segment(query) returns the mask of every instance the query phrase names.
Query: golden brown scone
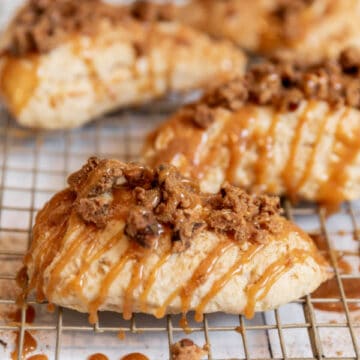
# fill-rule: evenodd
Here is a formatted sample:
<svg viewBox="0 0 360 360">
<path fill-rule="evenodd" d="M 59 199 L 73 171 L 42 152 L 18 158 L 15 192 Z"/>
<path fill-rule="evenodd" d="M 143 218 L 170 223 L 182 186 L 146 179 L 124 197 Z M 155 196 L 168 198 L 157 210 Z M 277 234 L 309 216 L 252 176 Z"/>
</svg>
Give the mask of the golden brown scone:
<svg viewBox="0 0 360 360">
<path fill-rule="evenodd" d="M 340 60 L 305 68 L 287 64 L 265 64 L 252 67 L 244 78 L 239 78 L 207 94 L 202 100 L 181 110 L 151 134 L 144 152 L 145 159 L 151 166 L 166 162 L 174 164 L 186 175 L 200 180 L 202 191 L 217 192 L 224 180 L 252 191 L 257 190 L 320 202 L 331 207 L 345 200 L 360 198 L 360 53 L 354 48 L 341 53 Z"/>
<path fill-rule="evenodd" d="M 183 24 L 165 20 L 149 21 L 137 17 L 131 8 L 106 5 L 99 0 L 70 1 L 66 0 L 30 0 L 17 14 L 3 37 L 3 54 L 0 58 L 0 91 L 8 108 L 21 125 L 25 126 L 51 129 L 60 128 L 69 128 L 79 126 L 97 116 L 116 108 L 144 103 L 172 92 L 182 92 L 201 88 L 213 83 L 221 82 L 243 72 L 246 61 L 242 52 L 228 41 L 215 41 L 208 36 Z"/>
<path fill-rule="evenodd" d="M 360 15 L 360 2 L 356 0 L 230 0 L 190 0 L 186 6 L 177 8 L 173 16 L 186 23 L 190 24 L 215 36 L 230 39 L 244 48 L 258 54 L 283 57 L 304 62 L 313 63 L 326 58 L 332 58 L 338 55 L 344 47 L 360 45 L 360 23 L 358 19 Z"/>
<path fill-rule="evenodd" d="M 116 160 L 101 160 L 92 157 L 83 168 L 69 177 L 69 187 L 52 198 L 38 214 L 34 228 L 32 245 L 24 261 L 27 284 L 26 293 L 35 288 L 38 301 L 47 300 L 52 303 L 90 313 L 90 322 L 96 321 L 99 309 L 122 312 L 125 319 L 130 319 L 132 312 L 144 312 L 160 317 L 170 313 L 185 313 L 193 309 L 199 321 L 203 314 L 211 312 L 242 313 L 251 318 L 255 312 L 271 309 L 309 293 L 331 276 L 326 262 L 318 252 L 310 238 L 297 227 L 280 216 L 278 199 L 265 196 L 252 196 L 235 187 L 225 184 L 217 195 L 201 193 L 197 184 L 185 178 L 172 166 L 164 165 L 154 169 L 135 164 L 126 164 Z"/>
</svg>

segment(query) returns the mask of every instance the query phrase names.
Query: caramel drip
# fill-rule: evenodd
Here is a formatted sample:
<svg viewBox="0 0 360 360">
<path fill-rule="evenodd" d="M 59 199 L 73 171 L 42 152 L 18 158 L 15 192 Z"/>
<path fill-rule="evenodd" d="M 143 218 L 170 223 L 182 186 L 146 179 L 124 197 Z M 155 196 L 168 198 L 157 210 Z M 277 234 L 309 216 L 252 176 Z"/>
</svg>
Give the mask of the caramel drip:
<svg viewBox="0 0 360 360">
<path fill-rule="evenodd" d="M 149 358 L 143 354 L 139 353 L 130 353 L 132 354 L 125 355 L 125 356 L 120 359 L 122 360 L 149 360 Z"/>
<path fill-rule="evenodd" d="M 335 140 L 333 144 L 332 152 L 338 156 L 338 159 L 331 164 L 330 167 L 328 180 L 320 185 L 319 192 L 319 197 L 322 203 L 327 206 L 328 210 L 332 210 L 337 209 L 339 205 L 344 199 L 344 188 L 348 180 L 347 168 L 352 164 L 358 155 L 360 150 L 360 125 L 351 133 L 349 133 L 349 129 L 345 128 L 346 120 L 349 116 L 352 109 L 348 108 L 339 120 L 335 133 Z"/>
<path fill-rule="evenodd" d="M 134 290 L 138 287 L 142 280 L 143 279 L 145 262 L 149 256 L 143 255 L 139 258 L 137 258 L 133 266 L 131 278 L 127 288 L 124 295 L 123 314 L 123 318 L 126 320 L 130 320 L 132 316 L 133 302 L 133 294 Z"/>
<path fill-rule="evenodd" d="M 147 308 L 148 308 L 146 303 L 148 298 L 149 293 L 156 279 L 158 272 L 160 269 L 167 261 L 170 258 L 171 254 L 169 251 L 168 253 L 166 253 L 161 257 L 160 258 L 151 271 L 150 274 L 144 283 L 143 290 L 140 296 L 140 307 L 142 312 L 147 312 Z"/>
<path fill-rule="evenodd" d="M 46 355 L 42 354 L 37 354 L 32 356 L 31 355 L 28 359 L 27 357 L 27 360 L 48 360 L 48 357 Z"/>
<path fill-rule="evenodd" d="M 182 307 L 183 313 L 187 312 L 192 296 L 195 290 L 207 280 L 209 274 L 216 264 L 220 258 L 227 250 L 234 245 L 230 242 L 224 241 L 217 245 L 200 263 L 193 273 L 191 277 L 184 286 L 181 286 L 175 289 L 167 298 L 164 302 L 163 305 L 156 310 L 155 315 L 156 317 L 161 318 L 164 316 L 167 308 L 176 298 L 176 297 L 180 296 L 182 301 Z"/>
<path fill-rule="evenodd" d="M 93 60 L 87 52 L 89 45 L 85 45 L 80 38 L 75 39 L 75 40 L 72 48 L 74 55 L 81 59 L 85 65 L 87 69 L 88 77 L 92 85 L 94 91 L 98 98 L 105 94 L 110 94 L 110 91 L 104 82 L 101 78 L 97 70 Z M 90 43 L 94 47 L 94 40 L 92 39 Z"/>
<path fill-rule="evenodd" d="M 294 166 L 295 162 L 301 142 L 303 130 L 308 119 L 308 115 L 310 111 L 314 108 L 316 102 L 309 101 L 299 119 L 296 127 L 294 133 L 292 141 L 290 147 L 290 151 L 288 159 L 282 174 L 284 185 L 286 189 L 288 194 L 293 198 L 296 196 L 296 192 L 294 190 L 294 176 L 295 170 Z"/>
<path fill-rule="evenodd" d="M 302 176 L 294 187 L 293 192 L 297 193 L 309 179 L 314 166 L 317 153 L 322 140 L 325 135 L 325 129 L 332 111 L 331 108 L 326 115 L 322 118 L 321 123 L 317 132 L 316 136 L 315 143 L 312 147 L 311 153 L 305 165 L 304 170 Z"/>
<path fill-rule="evenodd" d="M 55 289 L 55 288 L 59 286 L 59 281 L 61 278 L 61 274 L 64 269 L 69 262 L 70 259 L 77 255 L 78 255 L 80 247 L 84 244 L 84 240 L 89 242 L 93 242 L 98 232 L 94 227 L 87 225 L 82 231 L 70 245 L 64 252 L 63 250 L 63 256 L 59 258 L 56 264 L 50 272 L 49 281 L 46 291 L 47 298 L 50 299 Z M 66 241 L 67 236 L 63 237 Z"/>
<path fill-rule="evenodd" d="M 0 74 L 0 91 L 6 99 L 10 110 L 14 115 L 18 116 L 26 106 L 32 97 L 39 84 L 38 70 L 39 64 L 39 56 L 34 55 L 19 58 L 7 56 L 4 61 L 4 65 Z"/>
<path fill-rule="evenodd" d="M 105 355 L 101 353 L 96 353 L 91 355 L 86 359 L 89 360 L 108 360 L 108 357 Z"/>
<path fill-rule="evenodd" d="M 276 281 L 280 279 L 290 269 L 297 263 L 303 263 L 307 257 L 312 257 L 313 253 L 311 252 L 300 249 L 293 249 L 290 253 L 283 256 L 279 259 L 266 268 L 260 279 L 253 284 L 248 287 L 247 294 L 247 303 L 245 308 L 244 313 L 247 318 L 251 318 L 254 316 L 256 301 L 260 301 L 264 299 Z"/>
<path fill-rule="evenodd" d="M 69 218 L 65 218 L 54 233 L 39 247 L 39 251 L 34 261 L 35 268 L 33 274 L 29 287 L 31 289 L 36 286 L 36 293 L 37 301 L 41 302 L 45 300 L 45 296 L 43 290 L 44 278 L 43 273 L 44 275 L 45 270 L 51 263 L 54 258 L 60 247 L 60 243 L 59 239 L 62 239 L 65 235 L 68 228 L 68 224 Z"/>
<path fill-rule="evenodd" d="M 246 151 L 251 140 L 248 129 L 250 125 L 251 120 L 255 117 L 255 109 L 250 107 L 244 107 L 231 116 L 224 130 L 225 130 L 228 141 L 229 154 L 230 156 L 229 163 L 226 170 L 226 179 L 231 183 L 235 181 L 236 177 L 236 170 L 238 167 L 242 156 Z M 212 153 L 212 157 L 216 160 L 216 154 Z M 219 149 L 217 149 L 217 153 L 219 153 Z"/>
<path fill-rule="evenodd" d="M 117 335 L 117 338 L 122 341 L 125 340 L 126 336 L 126 335 L 125 331 L 120 330 Z"/>
<path fill-rule="evenodd" d="M 89 270 L 90 266 L 109 250 L 118 242 L 119 238 L 123 232 L 122 230 L 109 239 L 98 251 L 91 255 L 91 251 L 93 247 L 96 242 L 89 242 L 89 245 L 84 252 L 83 262 L 77 274 L 74 279 L 67 284 L 62 290 L 62 294 L 64 295 L 70 290 L 74 290 L 81 294 L 83 293 L 83 277 L 85 273 Z"/>
<path fill-rule="evenodd" d="M 35 318 L 36 314 L 34 307 L 31 305 L 27 305 L 26 311 L 25 314 L 25 323 L 29 324 L 33 323 Z M 22 309 L 20 308 L 19 307 L 16 311 L 12 312 L 9 313 L 7 317 L 12 321 L 16 323 L 20 323 L 21 321 L 21 317 Z"/>
<path fill-rule="evenodd" d="M 251 106 L 245 106 L 233 114 L 229 115 L 222 130 L 220 130 L 218 135 L 209 141 L 207 135 L 205 138 L 201 137 L 193 138 L 189 145 L 193 148 L 195 143 L 198 143 L 198 150 L 194 152 L 196 155 L 186 152 L 183 154 L 188 154 L 192 157 L 199 158 L 198 153 L 205 148 L 207 151 L 205 156 L 199 161 L 194 161 L 192 170 L 194 178 L 203 178 L 207 173 L 217 162 L 222 148 L 225 147 L 229 150 L 229 161 L 227 165 L 225 165 L 225 177 L 229 182 L 233 182 L 236 176 L 236 171 L 242 156 L 247 149 L 248 145 L 251 141 L 248 130 L 250 123 L 254 118 L 256 113 L 255 108 Z"/>
<path fill-rule="evenodd" d="M 182 311 L 184 315 L 189 309 L 191 304 L 191 300 L 195 291 L 203 284 L 205 283 L 221 256 L 235 245 L 231 242 L 227 242 L 224 244 L 220 244 L 212 251 L 208 257 L 203 260 L 195 271 L 190 279 L 181 290 L 180 295 L 182 303 Z"/>
<path fill-rule="evenodd" d="M 277 127 L 280 119 L 279 115 L 275 113 L 272 118 L 270 126 L 269 125 L 268 131 L 264 139 L 261 147 L 259 150 L 259 157 L 257 161 L 254 166 L 255 178 L 256 179 L 255 183 L 258 185 L 265 185 L 266 181 L 265 179 L 268 167 L 270 165 L 270 161 L 273 155 L 273 149 Z"/>
<path fill-rule="evenodd" d="M 29 331 L 25 331 L 24 333 L 24 337 L 22 351 L 22 358 L 25 358 L 26 355 L 35 350 L 36 350 L 37 346 L 37 342 L 35 338 L 33 337 Z M 20 345 L 20 333 L 18 330 L 16 333 L 16 341 L 15 339 L 16 346 L 15 350 L 11 353 L 11 359 L 13 360 L 17 360 L 18 358 L 19 349 Z"/>
<path fill-rule="evenodd" d="M 111 268 L 107 274 L 103 279 L 101 283 L 101 287 L 98 293 L 99 295 L 92 300 L 88 305 L 89 317 L 89 323 L 96 323 L 98 319 L 97 312 L 99 308 L 105 299 L 110 288 L 116 278 L 124 267 L 127 261 L 134 256 L 134 252 L 132 248 L 128 248 L 115 265 Z"/>
<path fill-rule="evenodd" d="M 250 247 L 245 253 L 241 254 L 235 262 L 226 273 L 222 275 L 219 279 L 215 281 L 211 288 L 208 292 L 203 298 L 195 310 L 195 321 L 202 321 L 203 317 L 203 313 L 206 306 L 216 295 L 220 291 L 224 288 L 227 283 L 235 276 L 239 275 L 244 271 L 244 266 L 250 262 L 265 246 L 261 244 L 255 244 L 250 246 Z"/>
</svg>

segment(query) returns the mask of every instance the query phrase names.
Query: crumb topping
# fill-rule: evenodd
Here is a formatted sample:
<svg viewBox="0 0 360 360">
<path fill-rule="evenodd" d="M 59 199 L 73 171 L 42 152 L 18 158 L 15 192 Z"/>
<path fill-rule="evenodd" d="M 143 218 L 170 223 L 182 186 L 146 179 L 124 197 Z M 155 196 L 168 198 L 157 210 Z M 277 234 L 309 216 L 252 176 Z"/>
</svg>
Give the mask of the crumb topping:
<svg viewBox="0 0 360 360">
<path fill-rule="evenodd" d="M 201 348 L 195 344 L 192 340 L 188 339 L 182 339 L 182 340 L 174 344 L 171 348 L 172 360 L 199 360 L 205 356 L 207 355 L 207 351 L 202 348 Z"/>
<path fill-rule="evenodd" d="M 145 248 L 152 248 L 161 234 L 165 231 L 170 231 L 173 252 L 180 252 L 186 250 L 191 244 L 191 239 L 202 230 L 207 229 L 232 237 L 237 241 L 244 241 L 265 242 L 269 234 L 279 233 L 282 229 L 276 217 L 280 212 L 278 198 L 261 195 L 248 195 L 245 191 L 225 183 L 220 192 L 214 195 L 201 193 L 197 184 L 184 177 L 172 165 L 162 165 L 155 169 L 132 163 L 128 164 L 115 160 L 101 160 L 91 157 L 83 168 L 69 177 L 68 181 L 70 188 L 76 195 L 73 208 L 84 222 L 91 223 L 100 228 L 104 227 L 117 214 L 122 214 L 125 221 L 125 233 L 129 238 Z M 121 193 L 121 200 L 114 201 L 117 192 Z"/>
<path fill-rule="evenodd" d="M 113 23 L 124 17 L 124 12 L 121 8 L 106 4 L 99 0 L 83 0 L 79 1 L 65 0 L 29 0 L 27 4 L 21 9 L 15 17 L 12 23 L 12 32 L 9 41 L 8 51 L 12 54 L 18 56 L 30 52 L 38 52 L 42 53 L 50 50 L 66 39 L 68 35 L 75 32 L 79 32 L 87 34 L 92 34 L 96 28 L 95 24 L 102 19 L 106 19 Z"/>
<path fill-rule="evenodd" d="M 195 125 L 201 128 L 207 128 L 214 121 L 214 108 L 224 108 L 230 111 L 235 111 L 239 109 L 246 103 L 252 103 L 260 105 L 272 105 L 283 111 L 296 111 L 303 99 L 314 99 L 326 101 L 332 106 L 336 107 L 344 105 L 360 109 L 360 49 L 350 48 L 343 51 L 337 60 L 311 66 L 304 66 L 300 64 L 281 62 L 268 62 L 252 66 L 244 77 L 237 78 L 209 92 L 198 102 L 185 107 L 183 111 L 184 117 L 190 118 Z"/>
</svg>

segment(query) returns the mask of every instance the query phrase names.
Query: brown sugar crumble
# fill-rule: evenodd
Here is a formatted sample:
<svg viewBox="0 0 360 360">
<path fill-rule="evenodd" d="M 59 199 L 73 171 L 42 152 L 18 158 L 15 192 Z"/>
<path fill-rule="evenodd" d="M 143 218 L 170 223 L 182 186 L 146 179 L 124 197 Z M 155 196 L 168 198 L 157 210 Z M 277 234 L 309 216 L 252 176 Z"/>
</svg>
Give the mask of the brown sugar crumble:
<svg viewBox="0 0 360 360">
<path fill-rule="evenodd" d="M 311 66 L 304 66 L 300 64 L 283 62 L 269 62 L 253 65 L 243 77 L 235 79 L 206 93 L 200 101 L 189 105 L 182 110 L 183 117 L 189 119 L 196 127 L 207 128 L 215 120 L 214 111 L 218 108 L 223 108 L 230 111 L 238 111 L 245 103 L 251 103 L 259 105 L 271 105 L 282 111 L 295 111 L 304 99 L 312 99 L 326 101 L 332 106 L 337 107 L 344 105 L 360 109 L 360 49 L 350 48 L 343 51 L 338 59 Z"/>
<path fill-rule="evenodd" d="M 103 20 L 107 21 L 111 24 L 115 24 L 126 19 L 132 19 L 138 21 L 162 21 L 170 18 L 171 14 L 171 6 L 136 3 L 130 6 L 120 5 L 112 5 L 99 0 L 83 0 L 79 1 L 67 0 L 28 0 L 27 4 L 21 8 L 10 25 L 5 46 L 5 51 L 15 56 L 19 56 L 33 52 L 45 53 L 51 50 L 67 39 L 69 35 L 76 33 L 81 33 L 87 35 L 93 35 L 98 29 L 97 25 Z"/>
<path fill-rule="evenodd" d="M 162 165 L 155 169 L 132 163 L 128 164 L 115 160 L 102 160 L 91 157 L 83 168 L 69 177 L 68 182 L 75 199 L 73 208 L 82 220 L 99 228 L 105 227 L 109 221 L 120 214 L 125 221 L 125 234 L 132 240 L 144 248 L 152 248 L 163 231 L 170 231 L 173 252 L 180 252 L 186 250 L 191 244 L 191 239 L 202 230 L 207 229 L 232 237 L 236 241 L 244 241 L 263 242 L 267 239 L 267 235 L 281 232 L 281 226 L 276 218 L 280 211 L 278 198 L 261 195 L 256 196 L 248 194 L 244 191 L 228 184 L 224 185 L 218 194 L 206 194 L 200 192 L 198 184 L 184 177 L 172 165 Z"/>
<path fill-rule="evenodd" d="M 192 340 L 188 339 L 183 339 L 171 346 L 171 348 L 172 360 L 199 360 L 203 358 L 203 357 L 207 355 L 207 351 L 202 348 L 201 348 L 195 344 Z"/>
</svg>

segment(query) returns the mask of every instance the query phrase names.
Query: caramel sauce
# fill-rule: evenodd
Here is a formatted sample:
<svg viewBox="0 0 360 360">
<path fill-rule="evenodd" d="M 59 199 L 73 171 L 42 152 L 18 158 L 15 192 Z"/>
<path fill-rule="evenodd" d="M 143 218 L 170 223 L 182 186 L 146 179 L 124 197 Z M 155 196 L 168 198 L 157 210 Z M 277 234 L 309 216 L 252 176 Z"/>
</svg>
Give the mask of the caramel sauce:
<svg viewBox="0 0 360 360">
<path fill-rule="evenodd" d="M 264 299 L 276 281 L 279 279 L 293 267 L 297 263 L 303 263 L 306 258 L 313 255 L 310 252 L 298 249 L 293 249 L 290 254 L 286 254 L 266 268 L 264 272 L 259 279 L 253 284 L 248 287 L 247 292 L 247 298 L 248 300 L 245 308 L 244 313 L 247 318 L 251 318 L 254 316 L 255 310 L 256 301 L 260 301 Z"/>
<path fill-rule="evenodd" d="M 354 162 L 360 150 L 360 125 L 352 132 L 350 132 L 348 127 L 345 126 L 346 120 L 350 114 L 350 109 L 347 109 L 339 120 L 335 135 L 335 140 L 333 146 L 332 152 L 338 156 L 338 159 L 331 164 L 329 164 L 330 167 L 328 180 L 320 185 L 319 192 L 319 197 L 329 210 L 329 211 L 336 210 L 340 204 L 344 199 L 344 187 L 348 180 L 347 168 Z"/>
<path fill-rule="evenodd" d="M 315 142 L 313 146 L 312 145 L 311 153 L 306 164 L 305 165 L 303 173 L 297 184 L 294 187 L 294 192 L 297 193 L 308 180 L 309 179 L 315 163 L 317 152 L 318 154 L 318 149 L 321 143 L 321 141 L 325 134 L 325 129 L 329 119 L 329 117 L 331 114 L 331 110 L 329 110 L 328 114 L 327 114 L 321 119 L 321 123 L 318 130 L 317 131 Z"/>
<path fill-rule="evenodd" d="M 206 306 L 210 300 L 214 298 L 219 291 L 224 288 L 227 283 L 235 276 L 239 275 L 244 271 L 244 266 L 250 262 L 255 256 L 259 252 L 263 249 L 264 245 L 260 244 L 255 244 L 250 247 L 246 252 L 240 255 L 236 261 L 225 274 L 215 281 L 210 290 L 203 298 L 195 310 L 195 320 L 199 322 L 203 320 L 203 312 Z"/>
<path fill-rule="evenodd" d="M 249 107 L 244 107 L 231 116 L 224 130 L 228 141 L 228 146 L 230 153 L 230 159 L 226 171 L 226 179 L 231 182 L 234 182 L 236 177 L 236 170 L 239 165 L 242 156 L 247 149 L 248 145 L 252 140 L 247 129 L 252 121 L 253 121 L 256 114 L 254 107 L 248 106 Z M 211 154 L 210 158 L 216 159 L 216 156 L 219 152 L 219 148 L 221 147 L 221 143 L 217 139 L 213 142 L 216 144 L 216 152 Z M 209 162 L 205 160 L 205 164 Z"/>
<path fill-rule="evenodd" d="M 282 174 L 284 185 L 286 189 L 288 194 L 292 199 L 296 199 L 297 194 L 294 185 L 294 181 L 293 179 L 295 171 L 294 166 L 297 156 L 300 144 L 301 144 L 302 134 L 309 117 L 308 116 L 313 109 L 316 103 L 313 101 L 309 101 L 299 118 L 298 122 L 295 128 L 289 151 L 289 156 L 285 166 Z"/>
<path fill-rule="evenodd" d="M 278 114 L 274 114 L 272 118 L 268 131 L 259 150 L 259 157 L 257 161 L 254 166 L 255 178 L 255 184 L 262 186 L 266 183 L 266 172 L 267 168 L 266 164 L 270 164 L 270 161 L 273 156 L 273 147 L 277 128 L 280 118 Z"/>
<path fill-rule="evenodd" d="M 98 98 L 99 98 L 110 91 L 102 80 L 90 55 L 88 52 L 90 46 L 94 46 L 94 40 L 89 38 L 87 40 L 89 41 L 88 45 L 81 41 L 81 37 L 74 40 L 72 50 L 74 55 L 81 59 L 85 65 L 87 69 L 88 77 L 92 85 L 94 91 Z"/>
<path fill-rule="evenodd" d="M 78 252 L 79 248 L 83 245 L 85 241 L 89 242 L 93 242 L 97 234 L 97 230 L 92 226 L 87 225 L 86 227 L 85 225 L 81 232 L 81 234 L 77 236 L 75 240 L 71 243 L 66 252 L 63 252 L 63 256 L 59 259 L 56 264 L 53 268 L 50 274 L 50 279 L 46 291 L 48 299 L 52 297 L 51 296 L 58 285 L 61 278 L 61 274 L 71 258 L 73 258 Z"/>
<path fill-rule="evenodd" d="M 125 355 L 125 356 L 120 359 L 122 360 L 149 360 L 149 358 L 143 354 L 139 353 L 131 353 L 127 355 Z"/>
<path fill-rule="evenodd" d="M 31 355 L 28 359 L 27 357 L 27 360 L 48 360 L 48 357 L 46 355 L 42 354 L 37 354 L 32 356 Z"/>
<path fill-rule="evenodd" d="M 147 312 L 147 309 L 146 302 L 148 298 L 149 293 L 156 279 L 158 272 L 162 266 L 164 264 L 167 262 L 171 255 L 170 251 L 163 256 L 161 257 L 160 258 L 151 271 L 149 276 L 148 277 L 143 283 L 143 290 L 140 296 L 140 305 L 141 311 L 146 312 Z"/>
<path fill-rule="evenodd" d="M 126 335 L 125 331 L 119 331 L 117 335 L 117 337 L 118 339 L 123 341 L 124 339 L 125 341 Z"/>
<path fill-rule="evenodd" d="M 24 338 L 22 350 L 22 358 L 24 358 L 30 353 L 37 349 L 37 342 L 35 338 L 31 335 L 29 331 L 25 331 L 24 334 Z M 16 333 L 16 341 L 15 339 L 16 346 L 15 350 L 11 353 L 11 359 L 13 360 L 17 360 L 18 356 L 19 349 L 20 343 L 20 333 L 18 330 Z"/>
<path fill-rule="evenodd" d="M 29 262 L 30 255 L 33 257 L 34 268 L 33 275 L 30 283 L 28 286 L 29 289 L 36 288 L 37 301 L 41 302 L 45 300 L 45 296 L 43 292 L 43 274 L 45 270 L 51 263 L 57 253 L 64 240 L 64 237 L 68 228 L 68 224 L 70 220 L 70 211 L 61 212 L 59 217 L 50 221 L 48 217 L 50 209 L 59 209 L 61 203 L 66 210 L 74 200 L 74 195 L 68 190 L 64 190 L 54 196 L 38 214 L 36 220 L 36 224 L 33 229 L 34 239 L 41 239 L 39 232 L 48 231 L 48 223 L 53 224 L 56 220 L 57 226 L 52 227 L 52 232 L 49 238 L 41 244 L 32 244 L 37 248 L 38 252 L 35 256 L 29 251 L 24 260 L 25 263 Z"/>
<path fill-rule="evenodd" d="M 105 355 L 101 353 L 96 353 L 91 355 L 86 359 L 89 360 L 108 360 L 108 357 Z"/>
<path fill-rule="evenodd" d="M 147 257 L 145 254 L 137 258 L 133 266 L 132 275 L 124 296 L 123 313 L 123 318 L 126 320 L 130 320 L 132 316 L 133 302 L 133 292 L 139 285 L 142 281 L 144 270 L 145 263 L 147 259 Z"/>
<path fill-rule="evenodd" d="M 32 305 L 28 305 L 26 309 L 25 323 L 26 323 L 30 324 L 34 322 L 35 317 L 36 313 L 34 308 Z M 21 315 L 22 311 L 21 308 L 18 308 L 17 310 L 8 314 L 8 318 L 12 321 L 18 323 L 22 322 L 21 321 Z"/>
<path fill-rule="evenodd" d="M 82 297 L 82 285 L 84 280 L 83 278 L 85 273 L 89 270 L 90 266 L 115 245 L 119 240 L 124 230 L 122 230 L 111 238 L 95 253 L 91 254 L 91 250 L 93 250 L 93 247 L 96 242 L 90 242 L 84 252 L 84 256 L 83 261 L 79 270 L 77 274 L 72 281 L 70 281 L 62 290 L 61 292 L 64 296 L 69 290 L 73 290 L 78 292 Z"/>
<path fill-rule="evenodd" d="M 189 326 L 188 320 L 187 319 L 186 314 L 183 314 L 179 321 L 179 325 L 183 330 L 186 334 L 190 334 L 192 331 Z"/>
<path fill-rule="evenodd" d="M 39 60 L 37 55 L 31 55 L 24 58 L 20 58 L 7 56 L 4 61 L 3 68 L 0 77 L 0 91 L 6 99 L 10 110 L 14 115 L 19 115 L 29 102 L 38 86 L 39 81 L 38 72 Z"/>
<path fill-rule="evenodd" d="M 316 290 L 312 294 L 312 298 L 317 299 L 341 299 L 341 293 L 336 278 L 332 278 L 324 283 Z M 359 279 L 342 279 L 342 284 L 347 298 L 355 299 L 360 298 L 360 283 Z M 325 258 L 329 261 L 331 261 L 329 248 L 325 237 L 321 234 L 311 234 L 312 238 Z M 337 264 L 336 265 L 340 272 L 340 274 L 352 274 L 352 267 L 343 257 L 343 252 L 333 250 Z M 326 303 L 328 302 L 320 303 L 316 302 L 312 304 L 317 309 L 334 312 L 344 312 L 344 308 L 342 302 Z M 348 307 L 350 311 L 360 310 L 360 305 L 357 303 L 348 303 Z"/>
<path fill-rule="evenodd" d="M 198 287 L 206 281 L 211 271 L 214 267 L 222 254 L 224 254 L 233 244 L 225 241 L 217 245 L 200 263 L 198 267 L 194 270 L 193 274 L 189 280 L 184 285 L 177 288 L 167 297 L 162 306 L 157 309 L 155 313 L 155 317 L 161 318 L 165 315 L 167 307 L 180 295 L 182 303 L 182 309 L 183 313 L 187 312 L 189 308 L 191 299 L 194 292 Z"/>
<path fill-rule="evenodd" d="M 103 302 L 106 297 L 110 287 L 125 265 L 127 261 L 133 257 L 133 252 L 131 248 L 122 255 L 118 261 L 109 271 L 103 280 L 102 279 L 101 287 L 99 290 L 98 296 L 89 304 L 89 323 L 96 323 L 98 319 L 97 312 L 99 308 Z"/>
<path fill-rule="evenodd" d="M 51 303 L 50 302 L 47 306 L 47 311 L 50 313 L 54 313 L 55 311 L 55 305 Z"/>
</svg>

